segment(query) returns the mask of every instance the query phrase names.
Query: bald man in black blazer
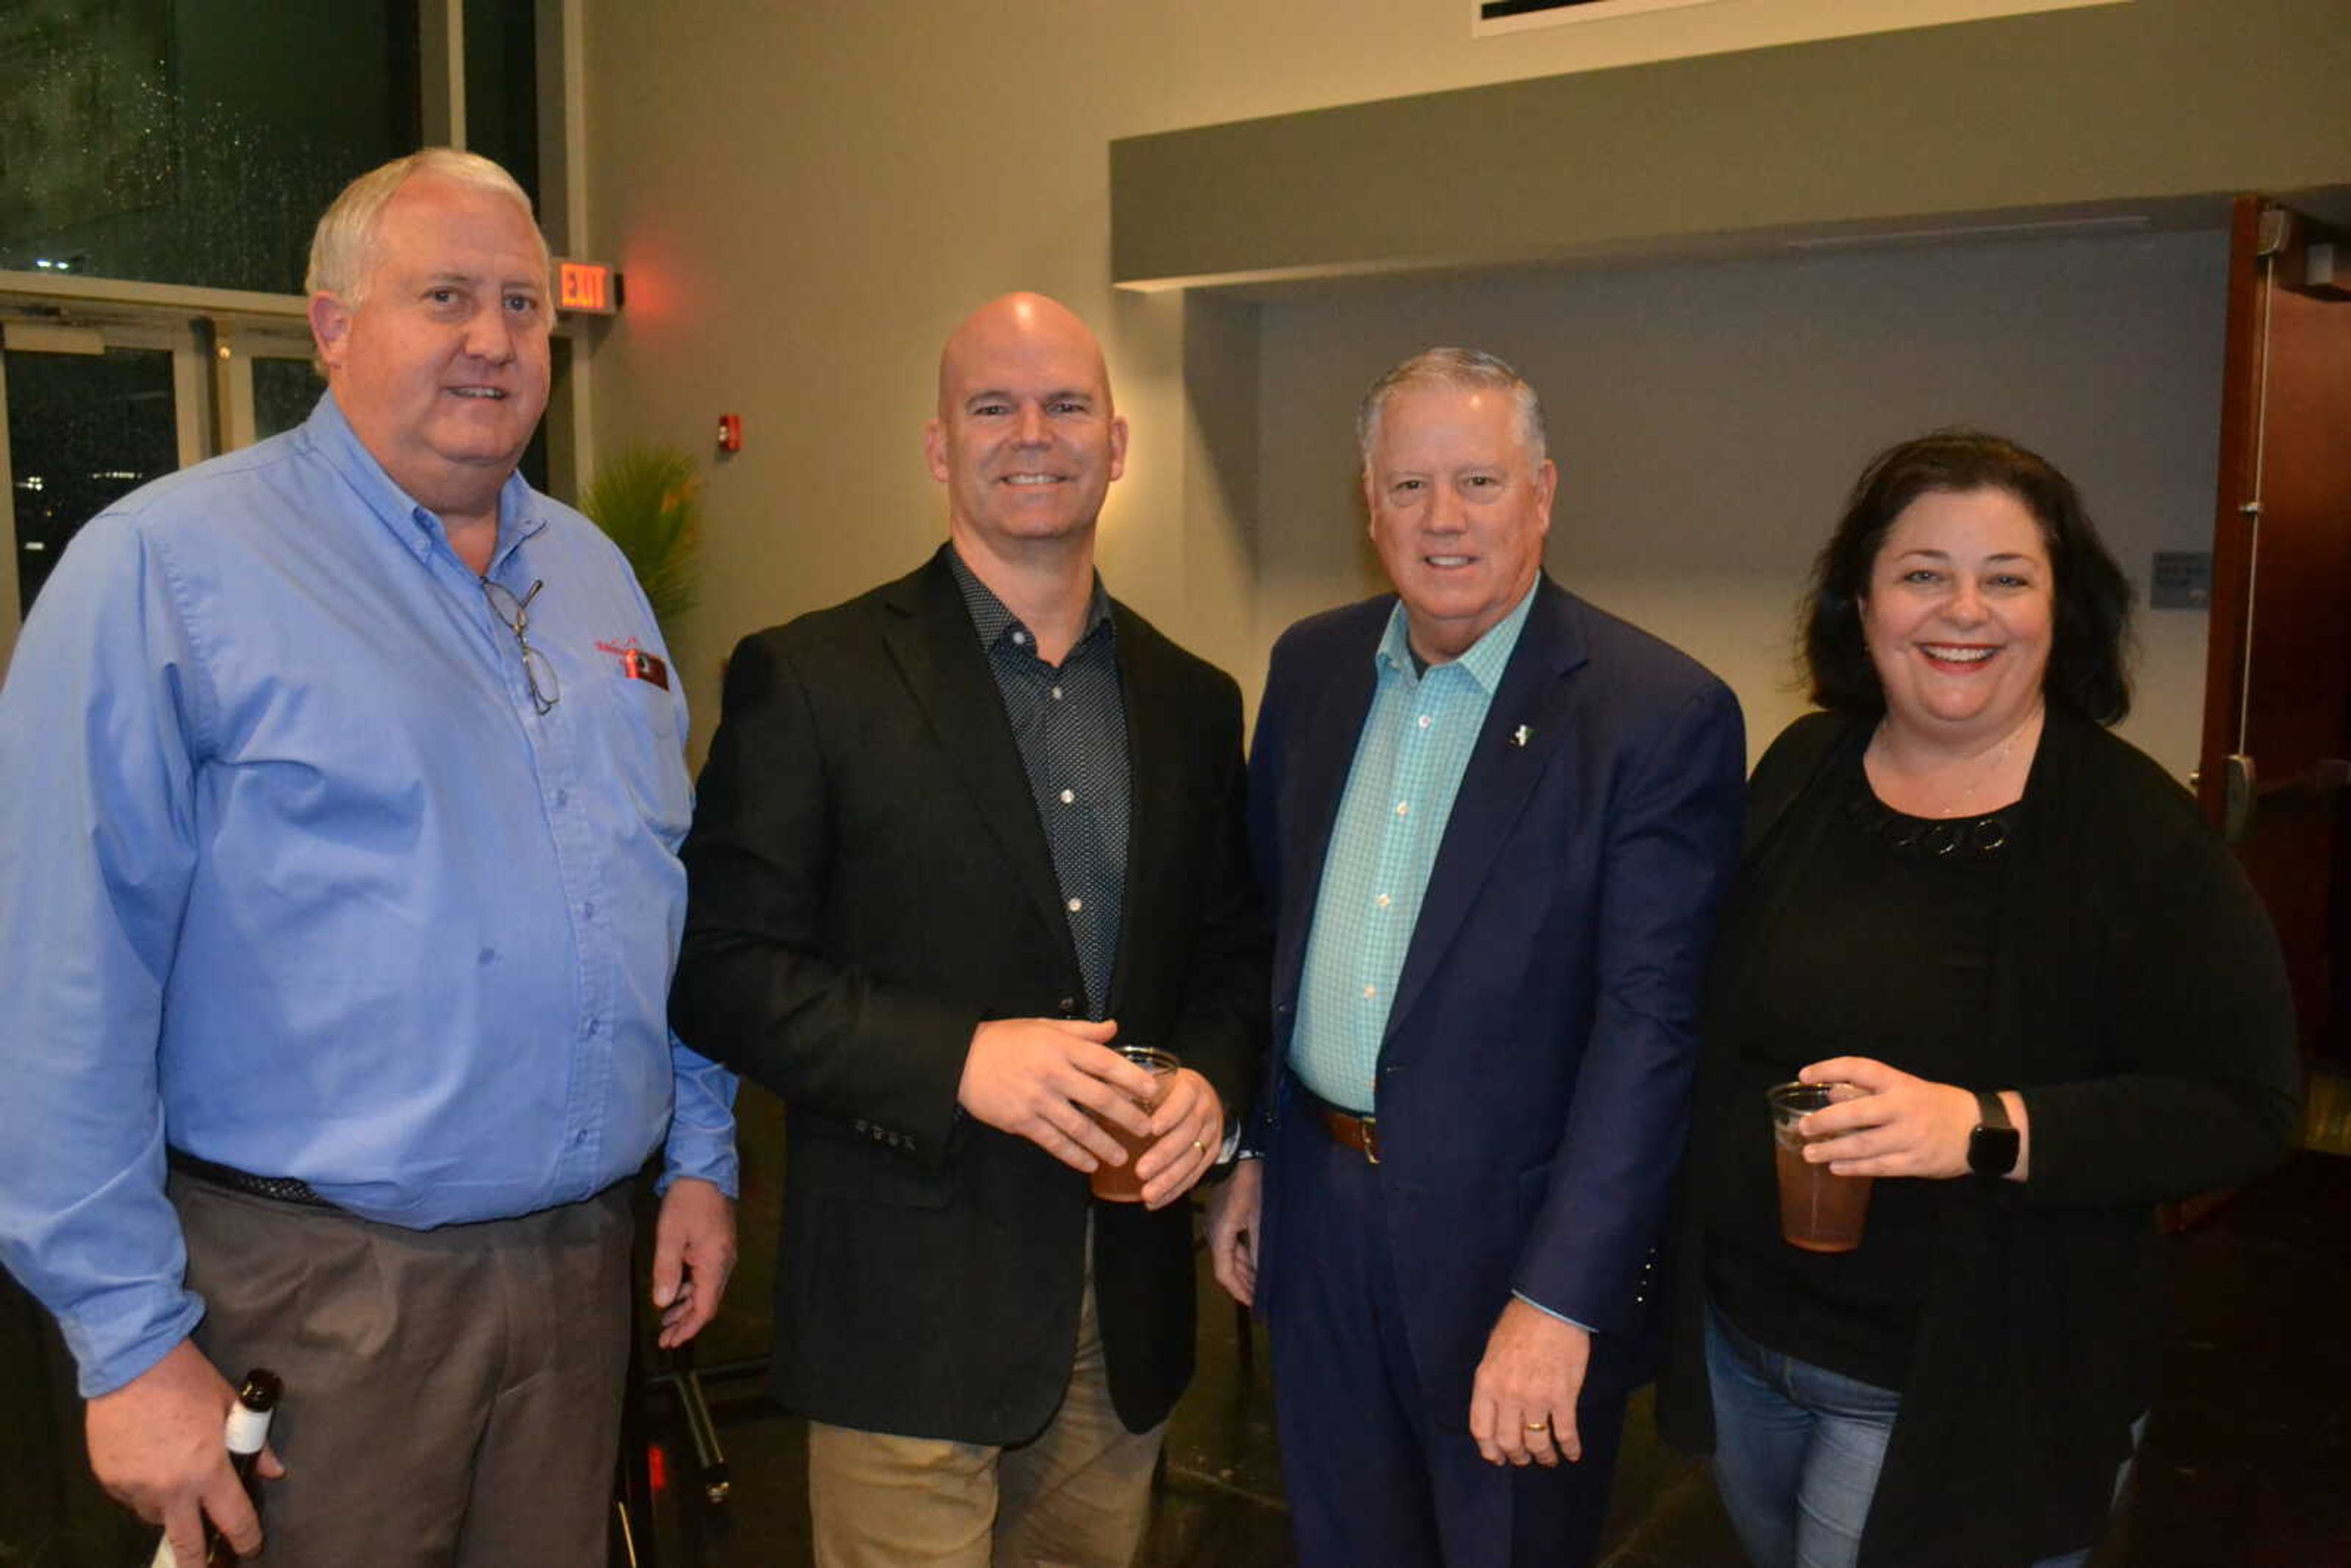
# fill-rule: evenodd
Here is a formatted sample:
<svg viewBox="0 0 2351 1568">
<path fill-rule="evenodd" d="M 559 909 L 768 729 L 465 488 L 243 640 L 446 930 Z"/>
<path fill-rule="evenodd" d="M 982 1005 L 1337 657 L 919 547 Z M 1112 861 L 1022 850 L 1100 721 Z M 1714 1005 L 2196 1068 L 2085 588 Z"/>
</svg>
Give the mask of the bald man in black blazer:
<svg viewBox="0 0 2351 1568">
<path fill-rule="evenodd" d="M 1186 1190 L 1214 1165 L 1253 1067 L 1268 1007 L 1267 949 L 1247 863 L 1239 698 L 1234 683 L 1102 592 L 1092 567 L 1095 517 L 1126 445 L 1095 341 L 1066 309 L 1035 296 L 1010 296 L 980 310 L 949 340 L 926 450 L 949 499 L 950 541 L 919 570 L 862 597 L 746 639 L 735 653 L 686 859 L 692 898 L 672 1015 L 682 1038 L 785 1098 L 789 1130 L 773 1375 L 777 1397 L 811 1420 L 811 1498 L 820 1563 L 1129 1562 L 1140 1537 L 1163 1423 L 1192 1371 L 1195 1301 Z M 1155 1137 L 1136 1162 L 1144 1203 L 1090 1201 L 1087 1171 L 1116 1152 L 1095 1111 Z M 1176 1052 L 1186 1066 L 1147 1122 L 1125 1096 L 1148 1082 L 1108 1045 L 1113 1038 Z M 1076 1523 L 1035 1499 L 1050 1494 L 1089 1519 Z"/>
</svg>

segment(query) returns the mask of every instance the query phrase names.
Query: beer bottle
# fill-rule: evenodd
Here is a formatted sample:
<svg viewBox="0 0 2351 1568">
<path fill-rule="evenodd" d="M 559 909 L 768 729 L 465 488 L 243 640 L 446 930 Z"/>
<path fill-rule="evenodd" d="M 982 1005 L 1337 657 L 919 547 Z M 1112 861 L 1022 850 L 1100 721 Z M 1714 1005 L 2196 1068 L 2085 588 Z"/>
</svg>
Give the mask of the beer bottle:
<svg viewBox="0 0 2351 1568">
<path fill-rule="evenodd" d="M 255 1368 L 246 1374 L 226 1421 L 225 1439 L 230 1463 L 258 1515 L 261 1506 L 257 1461 L 267 1437 L 272 1416 L 282 1392 L 281 1379 L 266 1368 Z M 204 1521 L 204 1568 L 226 1568 L 239 1559 L 207 1515 Z M 150 1568 L 178 1568 L 168 1536 L 160 1542 Z"/>
</svg>

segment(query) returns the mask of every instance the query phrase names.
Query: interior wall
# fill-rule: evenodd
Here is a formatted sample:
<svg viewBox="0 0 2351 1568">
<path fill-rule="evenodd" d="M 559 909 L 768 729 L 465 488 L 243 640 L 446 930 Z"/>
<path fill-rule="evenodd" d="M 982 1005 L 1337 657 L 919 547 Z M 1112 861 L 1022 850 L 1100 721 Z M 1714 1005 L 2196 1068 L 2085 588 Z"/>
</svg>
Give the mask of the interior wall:
<svg viewBox="0 0 2351 1568">
<path fill-rule="evenodd" d="M 2171 235 L 1906 249 L 1599 273 L 1526 274 L 1261 306 L 1258 597 L 1251 640 L 1260 649 L 1297 616 L 1384 587 L 1364 538 L 1351 417 L 1363 388 L 1396 360 L 1437 342 L 1484 347 L 1513 361 L 1542 395 L 1561 484 L 1546 563 L 1567 587 L 1682 646 L 1731 683 L 1747 714 L 1750 758 L 1806 706 L 1793 682 L 1792 629 L 1804 574 L 1865 462 L 1885 445 L 1938 426 L 1966 423 L 1999 431 L 2043 453 L 2074 480 L 2140 596 L 2137 706 L 2121 732 L 2180 777 L 2196 764 L 2207 628 L 2203 612 L 2144 609 L 2153 551 L 2210 549 L 2218 444 L 2226 236 Z"/>
<path fill-rule="evenodd" d="M 743 416 L 745 451 L 708 468 L 705 599 L 674 638 L 702 745 L 715 718 L 718 662 L 742 633 L 853 593 L 915 564 L 943 534 L 943 506 L 919 459 L 938 344 L 963 312 L 998 291 L 1026 287 L 1058 295 L 1102 330 L 1119 401 L 1134 427 L 1129 470 L 1106 509 L 1102 562 L 1112 589 L 1254 688 L 1261 673 L 1250 519 L 1231 504 L 1229 466 L 1206 459 L 1184 385 L 1188 309 L 1180 298 L 1117 293 L 1109 286 L 1109 142 L 1118 137 L 1385 97 L 2043 8 L 2043 0 L 1730 0 L 1477 40 L 1466 0 L 1040 0 L 1019 8 L 887 0 L 842 6 L 747 5 L 737 0 L 580 0 L 588 115 L 586 252 L 621 265 L 627 305 L 596 347 L 593 445 L 601 454 L 655 440 L 709 455 L 719 413 Z"/>
</svg>

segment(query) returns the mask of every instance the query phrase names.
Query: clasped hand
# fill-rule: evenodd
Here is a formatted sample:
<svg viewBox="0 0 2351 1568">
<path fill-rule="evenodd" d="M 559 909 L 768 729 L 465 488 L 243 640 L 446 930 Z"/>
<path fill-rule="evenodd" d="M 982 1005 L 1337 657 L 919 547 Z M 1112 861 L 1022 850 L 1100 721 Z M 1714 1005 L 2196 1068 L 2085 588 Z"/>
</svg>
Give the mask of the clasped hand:
<svg viewBox="0 0 2351 1568">
<path fill-rule="evenodd" d="M 1022 1018 L 982 1023 L 975 1031 L 960 1081 L 957 1101 L 971 1117 L 1027 1140 L 1081 1173 L 1125 1163 L 1126 1152 L 1102 1123 L 1106 1121 L 1154 1142 L 1134 1160 L 1146 1208 L 1160 1208 L 1184 1194 L 1214 1165 L 1223 1140 L 1222 1104 L 1214 1088 L 1197 1071 L 1181 1068 L 1166 1084 L 1165 1094 L 1148 1112 L 1141 1105 L 1160 1087 L 1151 1074 L 1109 1048 L 1117 1023 Z"/>
</svg>

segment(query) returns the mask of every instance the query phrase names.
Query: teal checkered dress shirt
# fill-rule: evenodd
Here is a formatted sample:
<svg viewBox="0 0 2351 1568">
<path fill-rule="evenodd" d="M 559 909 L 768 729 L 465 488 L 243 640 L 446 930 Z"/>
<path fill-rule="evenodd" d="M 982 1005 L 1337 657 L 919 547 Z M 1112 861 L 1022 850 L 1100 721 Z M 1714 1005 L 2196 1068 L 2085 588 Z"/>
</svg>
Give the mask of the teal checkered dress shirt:
<svg viewBox="0 0 2351 1568">
<path fill-rule="evenodd" d="M 1533 590 L 1456 661 L 1419 670 L 1409 649 L 1405 608 L 1398 602 L 1375 654 L 1376 685 L 1328 848 L 1305 959 L 1290 1064 L 1306 1087 L 1327 1103 L 1361 1113 L 1374 1109 L 1377 1057 L 1399 978 L 1451 809 L 1488 712 L 1532 603 Z"/>
</svg>

